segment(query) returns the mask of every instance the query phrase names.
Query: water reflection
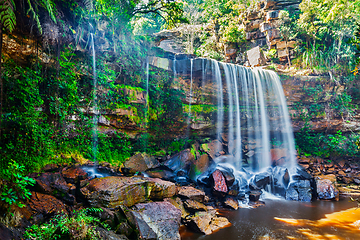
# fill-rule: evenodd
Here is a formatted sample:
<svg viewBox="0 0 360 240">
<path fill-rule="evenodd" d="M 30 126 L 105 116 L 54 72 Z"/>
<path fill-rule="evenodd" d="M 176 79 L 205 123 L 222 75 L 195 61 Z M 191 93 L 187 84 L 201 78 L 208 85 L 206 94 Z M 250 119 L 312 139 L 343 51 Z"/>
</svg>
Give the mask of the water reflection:
<svg viewBox="0 0 360 240">
<path fill-rule="evenodd" d="M 344 223 L 334 224 L 326 224 L 319 225 L 314 224 L 324 222 L 323 218 L 328 214 L 356 207 L 356 204 L 351 203 L 347 198 L 338 202 L 317 201 L 308 203 L 280 200 L 265 200 L 266 206 L 254 209 L 240 209 L 236 211 L 219 211 L 230 220 L 232 226 L 221 230 L 209 236 L 205 236 L 197 233 L 191 234 L 185 231 L 182 235 L 182 240 L 189 240 L 202 239 L 206 240 L 225 239 L 255 239 L 347 239 L 351 240 L 360 239 L 360 234 L 359 227 L 356 228 L 357 225 L 351 226 L 351 230 L 340 226 Z M 291 224 L 291 219 L 298 221 L 305 219 L 303 225 Z M 360 218 L 360 208 L 356 213 L 359 220 Z M 334 219 L 339 218 L 340 215 L 334 215 Z M 288 221 L 279 221 L 279 219 L 287 219 Z M 360 221 L 356 222 L 360 225 Z"/>
</svg>

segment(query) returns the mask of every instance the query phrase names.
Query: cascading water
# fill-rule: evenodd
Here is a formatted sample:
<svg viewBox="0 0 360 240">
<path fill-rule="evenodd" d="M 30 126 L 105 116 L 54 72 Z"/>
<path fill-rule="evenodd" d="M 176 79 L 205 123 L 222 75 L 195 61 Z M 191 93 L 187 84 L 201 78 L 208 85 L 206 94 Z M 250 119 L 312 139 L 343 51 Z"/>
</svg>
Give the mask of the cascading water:
<svg viewBox="0 0 360 240">
<path fill-rule="evenodd" d="M 196 116 L 196 112 L 191 112 L 192 105 L 200 104 L 211 106 L 216 111 L 204 118 L 210 119 L 214 132 L 212 136 L 216 137 L 215 156 L 214 161 L 219 168 L 227 168 L 233 173 L 237 180 L 241 189 L 252 184 L 256 179 L 257 173 L 270 178 L 268 185 L 259 187 L 271 191 L 280 187 L 285 190 L 289 184 L 289 178 L 285 183 L 282 178 L 286 172 L 290 172 L 296 165 L 295 151 L 293 134 L 284 94 L 279 77 L 275 72 L 258 68 L 248 68 L 237 65 L 218 62 L 214 60 L 199 59 L 173 61 L 174 78 L 185 76 L 190 76 L 190 89 L 189 114 Z M 201 98 L 193 99 L 194 92 L 198 93 L 200 87 L 202 91 Z M 198 126 L 195 119 L 191 126 Z"/>
<path fill-rule="evenodd" d="M 191 122 L 191 108 L 192 96 L 193 92 L 192 94 L 193 78 L 193 59 L 190 59 L 191 68 L 190 73 L 191 71 L 190 76 L 190 88 L 189 97 L 188 118 L 188 126 Z"/>
<path fill-rule="evenodd" d="M 91 41 L 92 56 L 93 78 L 93 88 L 94 86 L 93 95 L 93 118 L 92 141 L 92 145 L 93 157 L 95 161 L 97 160 L 98 142 L 97 128 L 99 112 L 97 104 L 97 86 L 96 67 L 96 59 L 94 41 L 94 37 L 93 33 L 90 33 Z"/>
</svg>

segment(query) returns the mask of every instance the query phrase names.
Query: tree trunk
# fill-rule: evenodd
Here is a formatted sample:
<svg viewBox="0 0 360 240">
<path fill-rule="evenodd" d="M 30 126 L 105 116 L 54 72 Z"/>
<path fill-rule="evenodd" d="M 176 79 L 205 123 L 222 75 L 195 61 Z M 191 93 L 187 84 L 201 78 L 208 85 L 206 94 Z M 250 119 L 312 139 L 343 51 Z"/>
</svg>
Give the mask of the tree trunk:
<svg viewBox="0 0 360 240">
<path fill-rule="evenodd" d="M 290 69 L 291 65 L 290 54 L 287 44 L 288 46 L 288 41 L 284 41 L 286 42 L 286 50 L 287 56 L 289 67 Z"/>
</svg>

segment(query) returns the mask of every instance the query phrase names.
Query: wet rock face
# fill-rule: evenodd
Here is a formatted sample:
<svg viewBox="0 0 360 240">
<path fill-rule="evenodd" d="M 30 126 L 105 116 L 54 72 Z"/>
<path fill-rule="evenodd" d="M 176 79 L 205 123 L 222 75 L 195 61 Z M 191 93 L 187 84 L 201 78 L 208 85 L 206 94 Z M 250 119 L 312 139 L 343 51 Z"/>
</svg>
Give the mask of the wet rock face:
<svg viewBox="0 0 360 240">
<path fill-rule="evenodd" d="M 180 239 L 179 229 L 180 225 L 181 215 L 181 211 L 174 206 L 168 202 L 148 202 L 150 203 L 136 204 L 131 212 L 133 224 L 136 225 L 139 231 L 139 239 L 148 239 L 171 240 Z"/>
<path fill-rule="evenodd" d="M 339 192 L 336 188 L 335 183 L 336 183 L 336 179 L 335 175 L 327 175 L 325 176 L 318 176 L 315 178 L 316 182 L 317 190 L 317 195 L 318 199 L 323 200 L 339 200 Z"/>
<path fill-rule="evenodd" d="M 154 179 L 138 177 L 134 177 L 130 178 L 126 177 L 119 177 L 114 176 L 110 177 L 100 178 L 91 180 L 89 184 L 80 190 L 92 207 L 102 207 L 115 208 L 121 205 L 132 206 L 138 203 L 145 202 L 150 199 L 157 200 L 174 196 L 176 192 L 175 184 L 170 182 L 158 179 Z"/>
</svg>

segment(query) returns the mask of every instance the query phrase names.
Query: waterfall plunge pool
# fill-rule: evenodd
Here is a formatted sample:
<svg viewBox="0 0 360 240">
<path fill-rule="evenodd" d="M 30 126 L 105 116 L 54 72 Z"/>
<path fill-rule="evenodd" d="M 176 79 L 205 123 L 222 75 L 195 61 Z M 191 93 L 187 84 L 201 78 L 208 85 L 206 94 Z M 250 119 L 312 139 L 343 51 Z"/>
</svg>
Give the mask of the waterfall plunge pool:
<svg viewBox="0 0 360 240">
<path fill-rule="evenodd" d="M 352 221 L 345 210 L 352 208 L 351 211 L 352 217 L 355 213 L 355 218 L 360 219 L 360 208 L 356 208 L 357 204 L 346 199 L 342 199 L 338 202 L 332 201 L 324 201 L 304 202 L 281 200 L 268 199 L 264 200 L 265 206 L 253 209 L 245 208 L 239 209 L 235 211 L 224 210 L 220 210 L 219 213 L 228 218 L 232 225 L 219 231 L 207 236 L 201 234 L 189 232 L 185 230 L 181 232 L 182 240 L 214 240 L 223 239 L 230 240 L 241 239 L 245 240 L 270 239 L 342 239 L 353 240 L 360 239 L 360 220 L 350 223 L 343 223 L 348 219 Z M 330 219 L 324 219 L 326 214 L 332 213 L 337 214 Z"/>
</svg>

